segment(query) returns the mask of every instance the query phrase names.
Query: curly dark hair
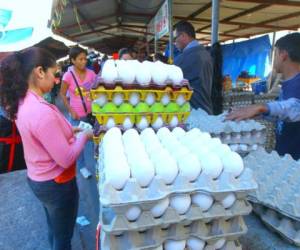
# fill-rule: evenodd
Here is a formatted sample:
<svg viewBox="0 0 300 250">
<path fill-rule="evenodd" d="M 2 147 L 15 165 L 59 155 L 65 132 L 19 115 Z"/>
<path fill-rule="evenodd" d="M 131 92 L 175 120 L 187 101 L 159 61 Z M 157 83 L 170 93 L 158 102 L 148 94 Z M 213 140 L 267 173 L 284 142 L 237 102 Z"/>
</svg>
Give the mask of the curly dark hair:
<svg viewBox="0 0 300 250">
<path fill-rule="evenodd" d="M 16 119 L 16 115 L 18 111 L 19 102 L 24 98 L 27 92 L 28 88 L 28 81 L 31 74 L 34 68 L 41 66 L 44 71 L 56 65 L 56 61 L 54 56 L 45 49 L 34 47 L 28 49 L 18 52 L 13 53 L 2 60 L 0 67 L 0 105 L 5 111 L 7 116 L 11 119 Z"/>
</svg>

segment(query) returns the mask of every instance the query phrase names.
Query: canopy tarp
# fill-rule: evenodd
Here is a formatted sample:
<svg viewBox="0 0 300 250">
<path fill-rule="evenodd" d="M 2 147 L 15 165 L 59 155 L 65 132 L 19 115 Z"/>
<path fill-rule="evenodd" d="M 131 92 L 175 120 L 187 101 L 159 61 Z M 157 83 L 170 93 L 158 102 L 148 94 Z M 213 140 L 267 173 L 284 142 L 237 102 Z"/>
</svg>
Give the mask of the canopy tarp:
<svg viewBox="0 0 300 250">
<path fill-rule="evenodd" d="M 2 0 L 0 3 L 0 52 L 18 51 L 36 44 L 52 35 L 50 27 L 50 22 L 52 7 L 52 0 L 45 0 L 41 1 L 33 0 L 16 0 L 6 1 Z"/>
<path fill-rule="evenodd" d="M 241 42 L 225 45 L 222 46 L 223 56 L 223 75 L 230 75 L 231 79 L 235 82 L 239 75 L 243 71 L 248 71 L 251 75 L 255 75 L 260 78 L 264 78 L 265 76 L 266 67 L 269 65 L 269 58 L 271 50 L 271 45 L 270 40 L 268 35 L 266 35 L 261 37 Z"/>
</svg>

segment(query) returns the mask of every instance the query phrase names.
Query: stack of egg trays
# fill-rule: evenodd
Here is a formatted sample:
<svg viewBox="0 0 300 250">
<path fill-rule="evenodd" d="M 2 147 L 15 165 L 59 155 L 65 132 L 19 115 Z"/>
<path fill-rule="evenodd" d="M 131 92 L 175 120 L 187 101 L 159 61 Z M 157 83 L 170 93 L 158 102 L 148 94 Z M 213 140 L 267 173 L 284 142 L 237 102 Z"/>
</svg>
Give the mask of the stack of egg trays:
<svg viewBox="0 0 300 250">
<path fill-rule="evenodd" d="M 255 174 L 255 178 L 258 183 L 258 188 L 255 192 L 251 192 L 248 199 L 254 203 L 260 204 L 273 210 L 280 214 L 282 218 L 287 218 L 294 223 L 296 230 L 299 229 L 300 215 L 300 198 L 299 189 L 300 167 L 300 163 L 292 159 L 291 155 L 287 155 L 280 157 L 277 152 L 273 151 L 269 154 L 265 150 L 261 149 L 248 155 L 244 160 L 245 166 L 251 168 Z M 287 238 L 291 241 L 298 244 L 300 240 L 299 234 L 293 238 L 290 231 L 291 229 L 286 226 L 278 226 L 278 223 L 274 221 L 274 218 L 270 219 L 266 215 L 263 220 L 265 221 Z"/>
<path fill-rule="evenodd" d="M 235 145 L 236 149 L 232 148 L 232 150 L 239 152 L 245 152 L 247 153 L 256 150 L 260 147 L 264 147 L 266 140 L 266 127 L 258 122 L 254 120 L 248 120 L 239 122 L 227 121 L 224 122 L 225 114 L 222 114 L 218 116 L 212 116 L 200 109 L 197 110 L 192 110 L 190 116 L 188 117 L 187 124 L 188 129 L 197 128 L 203 131 L 210 133 L 214 137 L 218 137 L 225 144 L 231 145 Z"/>
<path fill-rule="evenodd" d="M 247 228 L 243 220 L 243 218 L 238 216 L 228 220 L 222 219 L 213 221 L 209 224 L 201 221 L 196 221 L 190 224 L 175 224 L 171 225 L 167 228 L 155 227 L 145 231 L 127 231 L 120 235 L 115 235 L 103 232 L 101 234 L 101 249 L 106 250 L 114 250 L 123 249 L 122 247 L 126 246 L 126 249 L 136 250 L 149 249 L 154 249 L 162 245 L 167 240 L 186 240 L 190 237 L 196 237 L 205 241 L 208 246 L 206 249 L 215 249 L 213 248 L 208 248 L 222 238 L 229 242 L 237 240 L 242 235 L 247 233 Z M 223 249 L 227 249 L 225 244 Z"/>
<path fill-rule="evenodd" d="M 223 100 L 223 109 L 226 110 L 227 110 L 234 107 L 242 107 L 247 106 L 253 104 L 254 100 L 254 93 L 247 91 L 240 91 L 236 92 L 228 92 L 224 93 Z"/>
<path fill-rule="evenodd" d="M 257 203 L 253 203 L 253 209 L 254 211 L 260 218 L 264 223 L 270 230 L 275 232 L 292 244 L 296 245 L 296 246 L 300 247 L 300 222 L 284 215 L 273 209 L 262 205 Z"/>
<path fill-rule="evenodd" d="M 278 94 L 272 93 L 268 93 L 266 94 L 255 95 L 254 98 L 254 103 L 257 104 L 264 104 L 268 102 L 274 101 L 278 96 Z"/>
<path fill-rule="evenodd" d="M 99 184 L 100 202 L 100 220 L 102 227 L 102 232 L 107 234 L 109 237 L 115 234 L 134 232 L 142 230 L 151 230 L 151 228 L 166 226 L 179 223 L 182 225 L 197 221 L 207 222 L 215 218 L 223 220 L 230 218 L 238 217 L 242 220 L 240 216 L 249 214 L 251 210 L 251 206 L 244 200 L 249 192 L 255 189 L 257 185 L 252 176 L 252 171 L 248 169 L 244 169 L 243 173 L 238 178 L 226 173 L 222 173 L 218 180 L 214 180 L 203 174 L 193 183 L 189 182 L 185 177 L 178 175 L 172 185 L 166 185 L 161 178 L 155 176 L 150 185 L 146 188 L 141 188 L 135 179 L 130 178 L 122 190 L 115 190 L 110 184 L 105 182 L 105 176 L 103 172 L 103 162 L 101 159 L 102 155 L 100 152 L 100 157 L 98 163 L 100 172 L 102 173 Z M 174 194 L 192 194 L 198 192 L 205 192 L 211 194 L 217 200 L 222 200 L 229 192 L 234 192 L 237 198 L 235 204 L 229 209 L 225 209 L 217 202 L 205 213 L 200 211 L 200 209 L 192 205 L 186 215 L 178 215 L 170 206 L 161 218 L 155 219 L 151 216 L 149 210 L 161 200 Z M 138 220 L 134 222 L 129 222 L 124 216 L 125 212 L 134 205 L 138 205 L 143 211 Z M 246 229 L 232 233 L 235 235 L 245 234 Z"/>
</svg>

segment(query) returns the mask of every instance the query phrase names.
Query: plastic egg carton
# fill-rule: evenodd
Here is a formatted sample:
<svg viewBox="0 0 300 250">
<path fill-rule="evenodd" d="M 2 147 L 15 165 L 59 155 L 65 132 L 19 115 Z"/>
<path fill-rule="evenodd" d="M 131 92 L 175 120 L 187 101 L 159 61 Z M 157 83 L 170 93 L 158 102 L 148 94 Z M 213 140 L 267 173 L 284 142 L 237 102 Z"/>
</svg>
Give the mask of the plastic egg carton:
<svg viewBox="0 0 300 250">
<path fill-rule="evenodd" d="M 124 249 L 125 245 L 127 249 L 138 250 L 155 248 L 160 246 L 167 240 L 187 240 L 191 235 L 205 241 L 209 245 L 211 245 L 221 238 L 226 238 L 226 240 L 231 241 L 237 240 L 239 237 L 247 232 L 247 228 L 242 217 L 239 216 L 228 220 L 221 219 L 219 220 L 214 220 L 209 223 L 206 223 L 202 221 L 196 221 L 191 224 L 174 224 L 166 228 L 158 227 L 154 227 L 145 231 L 129 231 L 119 235 L 108 234 L 101 230 L 101 249 L 106 250 L 106 249 L 115 250 Z"/>
<path fill-rule="evenodd" d="M 148 229 L 152 227 L 162 226 L 162 227 L 166 226 L 170 224 L 181 223 L 186 223 L 198 220 L 201 220 L 205 222 L 208 222 L 214 219 L 220 219 L 218 218 L 228 219 L 237 216 L 242 216 L 250 214 L 252 208 L 250 204 L 244 200 L 240 199 L 236 200 L 232 207 L 225 209 L 219 202 L 215 202 L 210 209 L 206 211 L 202 211 L 201 208 L 193 204 L 191 206 L 187 213 L 181 215 L 173 208 L 169 206 L 161 217 L 155 218 L 151 212 L 151 208 L 154 207 L 149 204 L 141 204 L 142 213 L 136 221 L 131 222 L 127 219 L 125 215 L 130 206 L 128 207 L 120 207 L 108 208 L 101 206 L 100 209 L 100 219 L 102 228 L 105 232 L 114 233 L 119 233 L 125 231 L 132 231 L 143 230 Z"/>
<path fill-rule="evenodd" d="M 259 204 L 253 204 L 253 207 L 254 211 L 269 228 L 280 235 L 289 242 L 299 247 L 300 247 L 300 222 L 292 219 L 281 214 L 277 211 Z"/>
<path fill-rule="evenodd" d="M 151 84 L 147 86 L 143 87 L 137 84 L 124 85 L 120 82 L 115 82 L 117 83 L 111 85 L 109 84 L 101 84 L 95 87 L 90 91 L 92 100 L 94 100 L 98 98 L 100 94 L 105 94 L 108 100 L 112 102 L 113 94 L 124 94 L 124 101 L 128 101 L 131 94 L 135 93 L 139 94 L 142 101 L 144 101 L 148 93 L 154 94 L 157 102 L 161 100 L 162 96 L 166 93 L 170 94 L 170 100 L 175 101 L 179 95 L 183 95 L 186 101 L 189 101 L 192 95 L 192 90 L 187 81 L 185 79 L 180 86 L 173 86 L 171 82 L 166 82 L 166 86 Z"/>
<path fill-rule="evenodd" d="M 174 116 L 178 117 L 178 122 L 183 124 L 186 120 L 189 115 L 189 112 L 174 112 L 152 113 L 148 112 L 150 113 L 109 113 L 93 114 L 96 118 L 99 124 L 103 126 L 107 124 L 109 118 L 113 118 L 116 125 L 122 125 L 124 121 L 128 116 L 129 118 L 133 124 L 137 124 L 141 121 L 142 117 L 145 117 L 149 125 L 153 123 L 157 118 L 159 116 L 161 116 L 164 122 L 164 123 L 169 124 Z"/>
<path fill-rule="evenodd" d="M 250 194 L 250 199 L 254 201 L 275 209 L 281 213 L 293 218 L 300 220 L 300 197 L 299 190 L 300 168 L 300 164 L 289 155 L 285 155 L 284 157 L 280 157 L 277 152 L 273 151 L 269 154 L 265 150 L 261 149 L 248 155 L 244 160 L 245 167 L 251 168 L 253 170 L 254 176 L 258 184 L 258 189 Z"/>
<path fill-rule="evenodd" d="M 198 191 L 202 191 L 207 192 L 214 196 L 219 194 L 223 195 L 232 192 L 236 192 L 237 196 L 241 195 L 242 196 L 257 188 L 257 184 L 254 180 L 252 170 L 245 168 L 239 177 L 235 179 L 234 175 L 223 171 L 216 181 L 212 177 L 202 173 L 194 182 L 191 182 L 185 177 L 180 174 L 179 173 L 171 185 L 166 185 L 162 178 L 155 175 L 151 182 L 147 188 L 142 188 L 134 178 L 129 179 L 122 190 L 117 190 L 109 183 L 105 181 L 105 173 L 100 177 L 99 188 L 100 201 L 103 206 L 116 206 L 132 204 L 148 203 L 151 201 L 155 202 L 159 200 L 167 197 L 173 194 L 187 194 L 194 193 Z M 103 164 L 101 153 L 98 162 L 99 172 L 103 173 Z M 102 151 L 100 147 L 100 152 Z"/>
</svg>

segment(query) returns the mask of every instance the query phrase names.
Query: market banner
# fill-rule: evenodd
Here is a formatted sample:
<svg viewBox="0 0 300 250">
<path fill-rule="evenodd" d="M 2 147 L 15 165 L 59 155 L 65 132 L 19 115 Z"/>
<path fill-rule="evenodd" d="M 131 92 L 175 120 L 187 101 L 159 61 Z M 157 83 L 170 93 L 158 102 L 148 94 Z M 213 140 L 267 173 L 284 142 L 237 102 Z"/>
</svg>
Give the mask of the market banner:
<svg viewBox="0 0 300 250">
<path fill-rule="evenodd" d="M 18 51 L 36 44 L 48 37 L 52 35 L 51 28 L 51 21 L 50 23 L 53 0 L 44 0 L 40 1 L 36 0 L 0 0 L 0 52 Z"/>
<path fill-rule="evenodd" d="M 169 16 L 168 5 L 168 0 L 166 0 L 157 13 L 155 17 L 155 36 L 157 40 L 159 39 L 165 35 L 169 32 L 169 19 L 168 14 Z"/>
</svg>

